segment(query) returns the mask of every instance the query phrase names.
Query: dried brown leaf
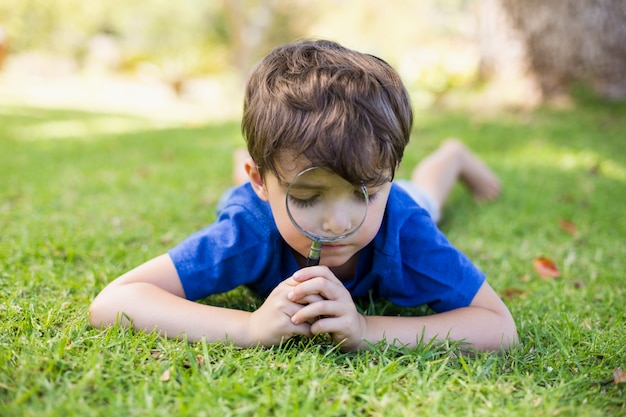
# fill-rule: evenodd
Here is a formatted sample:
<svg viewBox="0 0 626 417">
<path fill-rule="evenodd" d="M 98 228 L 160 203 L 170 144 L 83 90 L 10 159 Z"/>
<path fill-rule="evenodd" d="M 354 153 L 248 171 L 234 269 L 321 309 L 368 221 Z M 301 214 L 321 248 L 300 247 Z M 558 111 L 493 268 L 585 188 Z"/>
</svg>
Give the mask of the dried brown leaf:
<svg viewBox="0 0 626 417">
<path fill-rule="evenodd" d="M 559 225 L 561 229 L 573 236 L 577 236 L 578 232 L 578 229 L 576 225 L 571 221 L 565 219 L 561 219 L 560 221 L 559 219 Z"/>
<path fill-rule="evenodd" d="M 204 364 L 204 356 L 203 356 L 199 354 L 197 355 L 196 356 L 196 361 L 199 368 L 202 368 Z"/>
<path fill-rule="evenodd" d="M 507 287 L 502 293 L 502 297 L 508 300 L 512 300 L 512 299 L 525 296 L 525 291 L 519 288 L 511 287 Z"/>
<path fill-rule="evenodd" d="M 550 259 L 546 257 L 539 257 L 533 260 L 533 264 L 536 271 L 541 277 L 546 278 L 551 278 L 549 277 L 555 278 L 560 276 L 560 272 L 558 268 L 554 262 Z"/>
<path fill-rule="evenodd" d="M 164 371 L 161 375 L 159 379 L 160 382 L 167 382 L 169 381 L 171 377 L 171 373 L 173 369 L 174 368 L 170 367 Z"/>
<path fill-rule="evenodd" d="M 622 370 L 622 369 L 618 367 L 613 370 L 614 383 L 617 384 L 622 383 L 626 383 L 626 372 Z"/>
</svg>

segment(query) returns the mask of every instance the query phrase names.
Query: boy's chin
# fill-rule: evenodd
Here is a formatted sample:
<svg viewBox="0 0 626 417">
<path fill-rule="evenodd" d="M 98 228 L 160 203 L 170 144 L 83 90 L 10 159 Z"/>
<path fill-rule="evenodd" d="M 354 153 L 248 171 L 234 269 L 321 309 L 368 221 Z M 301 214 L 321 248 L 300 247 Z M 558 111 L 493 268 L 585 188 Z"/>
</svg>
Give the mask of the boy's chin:
<svg viewBox="0 0 626 417">
<path fill-rule="evenodd" d="M 336 257 L 331 257 L 333 258 L 327 259 L 322 258 L 320 261 L 320 265 L 330 267 L 328 268 L 333 268 L 340 267 L 345 265 L 349 259 L 342 258 L 340 259 Z"/>
<path fill-rule="evenodd" d="M 320 265 L 326 266 L 330 268 L 338 268 L 355 266 L 357 258 L 354 253 L 348 254 L 338 255 L 326 255 L 326 257 L 322 251 L 322 255 L 320 261 Z"/>
</svg>

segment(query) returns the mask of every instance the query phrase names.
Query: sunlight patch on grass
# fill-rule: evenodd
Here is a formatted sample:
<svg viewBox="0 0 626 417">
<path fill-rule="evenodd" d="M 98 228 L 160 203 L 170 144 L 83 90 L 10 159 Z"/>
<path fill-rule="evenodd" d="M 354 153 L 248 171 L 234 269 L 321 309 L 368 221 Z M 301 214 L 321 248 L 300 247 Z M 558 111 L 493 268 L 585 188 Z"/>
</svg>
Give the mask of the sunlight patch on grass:
<svg viewBox="0 0 626 417">
<path fill-rule="evenodd" d="M 540 142 L 527 142 L 516 150 L 514 159 L 515 163 L 527 167 L 537 167 L 558 169 L 562 171 L 587 171 L 594 174 L 596 173 L 605 177 L 622 182 L 626 182 L 626 166 L 612 159 L 610 159 L 590 149 L 581 150 L 575 150 Z"/>
<path fill-rule="evenodd" d="M 14 128 L 10 135 L 24 141 L 49 140 L 55 140 L 79 138 L 89 139 L 96 131 L 98 136 L 128 133 L 143 130 L 153 125 L 146 122 L 140 119 L 133 119 L 125 117 L 118 117 L 111 116 L 93 119 L 71 120 L 64 120 L 50 121 L 32 126 L 24 126 Z"/>
</svg>

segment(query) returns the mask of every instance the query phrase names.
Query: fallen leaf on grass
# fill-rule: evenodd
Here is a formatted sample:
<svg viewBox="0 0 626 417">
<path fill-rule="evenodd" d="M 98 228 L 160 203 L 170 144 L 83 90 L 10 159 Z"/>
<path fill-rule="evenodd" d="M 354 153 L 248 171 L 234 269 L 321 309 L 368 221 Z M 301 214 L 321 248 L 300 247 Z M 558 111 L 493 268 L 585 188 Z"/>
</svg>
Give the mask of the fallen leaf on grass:
<svg viewBox="0 0 626 417">
<path fill-rule="evenodd" d="M 138 176 L 143 179 L 149 177 L 151 173 L 150 171 L 151 170 L 146 167 L 141 167 L 143 168 L 139 168 L 136 172 L 137 176 Z"/>
<path fill-rule="evenodd" d="M 159 379 L 160 382 L 165 382 L 169 381 L 171 377 L 172 367 L 170 367 L 163 372 Z"/>
<path fill-rule="evenodd" d="M 568 220 L 564 219 L 559 220 L 559 225 L 561 229 L 573 236 L 575 236 L 578 234 L 578 230 L 576 225 L 572 222 Z"/>
<path fill-rule="evenodd" d="M 550 259 L 545 257 L 539 257 L 533 260 L 533 264 L 535 269 L 540 276 L 545 278 L 552 277 L 560 277 L 560 272 L 558 268 L 554 262 Z"/>
<path fill-rule="evenodd" d="M 624 371 L 620 368 L 616 368 L 613 370 L 614 382 L 615 384 L 624 383 L 626 383 L 626 372 Z"/>
<path fill-rule="evenodd" d="M 276 368 L 285 369 L 289 369 L 289 365 L 284 363 L 271 363 L 270 366 L 270 368 Z"/>
<path fill-rule="evenodd" d="M 525 296 L 525 291 L 519 288 L 511 287 L 507 287 L 502 293 L 502 297 L 508 300 L 511 300 L 518 297 L 522 297 Z"/>
</svg>

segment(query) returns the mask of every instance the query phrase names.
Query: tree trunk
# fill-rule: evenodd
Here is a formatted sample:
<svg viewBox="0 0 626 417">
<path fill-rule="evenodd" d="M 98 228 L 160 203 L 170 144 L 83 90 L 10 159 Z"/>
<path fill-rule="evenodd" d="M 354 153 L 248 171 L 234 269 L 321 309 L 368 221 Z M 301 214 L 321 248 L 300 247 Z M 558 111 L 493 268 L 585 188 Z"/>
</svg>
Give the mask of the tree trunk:
<svg viewBox="0 0 626 417">
<path fill-rule="evenodd" d="M 617 99 L 626 99 L 626 0 L 481 0 L 479 12 L 479 37 L 483 49 L 481 69 L 483 75 L 494 76 L 513 64 L 521 74 L 527 69 L 533 75 L 544 97 L 565 93 L 572 83 L 581 81 L 590 85 L 595 91 L 604 96 Z"/>
</svg>

